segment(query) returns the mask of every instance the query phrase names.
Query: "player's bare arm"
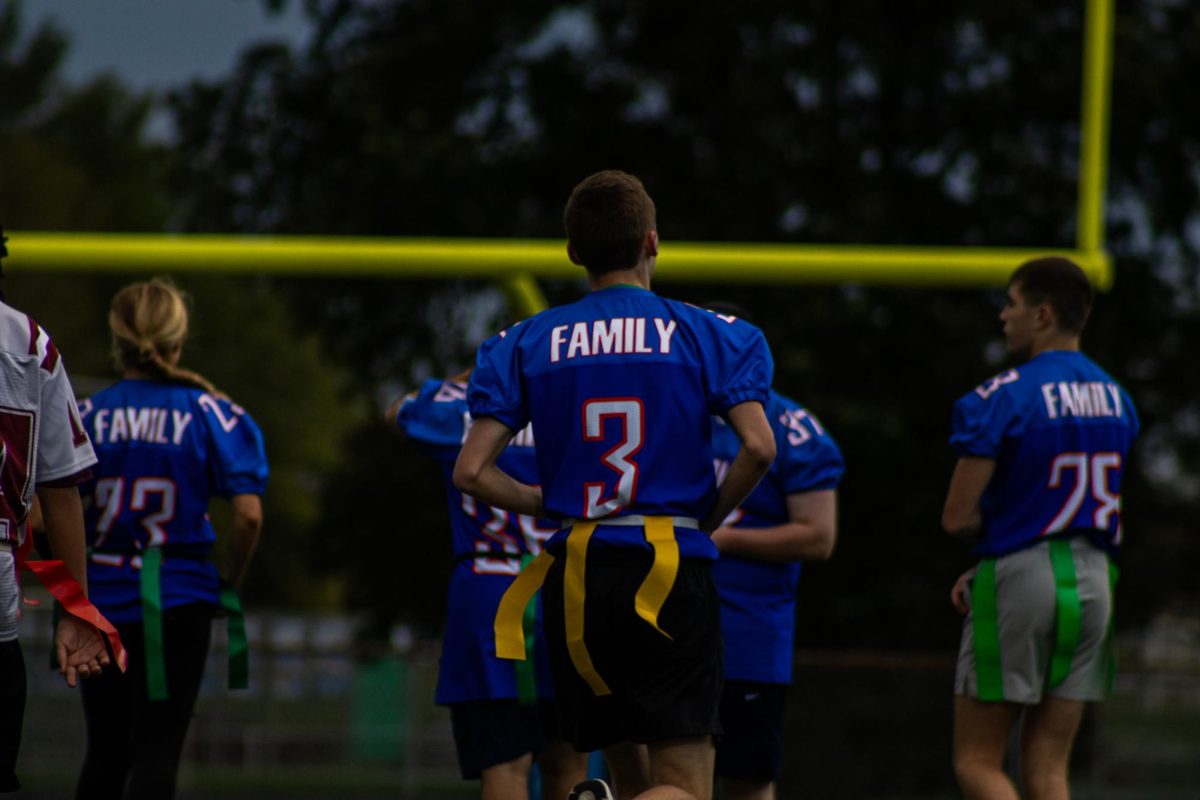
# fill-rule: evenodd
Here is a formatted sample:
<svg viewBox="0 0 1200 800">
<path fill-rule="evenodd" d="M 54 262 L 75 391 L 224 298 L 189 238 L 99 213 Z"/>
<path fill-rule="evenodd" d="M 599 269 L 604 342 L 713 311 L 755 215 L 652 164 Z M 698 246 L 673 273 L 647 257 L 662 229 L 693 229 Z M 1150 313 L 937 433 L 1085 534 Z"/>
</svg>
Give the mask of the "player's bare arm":
<svg viewBox="0 0 1200 800">
<path fill-rule="evenodd" d="M 415 392 L 396 398 L 387 408 L 385 412 L 384 419 L 387 425 L 394 431 L 404 434 L 397 424 L 397 420 L 400 408 L 406 401 L 416 396 Z"/>
<path fill-rule="evenodd" d="M 735 528 L 723 526 L 714 531 L 712 538 L 721 553 L 770 562 L 813 561 L 827 560 L 832 554 L 836 543 L 837 519 L 837 490 L 830 489 L 790 494 L 786 499 L 789 521 L 781 525 L 759 528 Z"/>
<path fill-rule="evenodd" d="M 79 584 L 86 597 L 87 591 L 86 550 L 81 501 L 76 486 L 64 487 L 38 487 L 37 494 L 47 538 L 55 558 L 59 559 Z M 77 679 L 99 674 L 102 668 L 110 663 L 103 639 L 93 626 L 69 614 L 64 614 L 56 628 L 55 645 L 59 670 L 70 687 L 76 686 Z"/>
<path fill-rule="evenodd" d="M 485 416 L 475 419 L 454 466 L 453 481 L 458 489 L 492 506 L 516 513 L 537 516 L 543 514 L 541 489 L 516 481 L 496 466 L 496 461 L 515 434 L 513 430 L 494 418 Z"/>
<path fill-rule="evenodd" d="M 971 456 L 963 456 L 957 463 L 952 476 L 942 516 L 942 527 L 948 534 L 962 538 L 972 538 L 981 530 L 982 519 L 979 504 L 984 491 L 994 474 L 996 464 L 994 459 Z"/>
<path fill-rule="evenodd" d="M 229 552 L 229 560 L 226 577 L 235 588 L 240 589 L 249 563 L 258 545 L 263 525 L 263 514 L 261 498 L 254 494 L 239 494 L 231 498 L 232 514 L 232 535 Z"/>
<path fill-rule="evenodd" d="M 753 400 L 735 406 L 728 411 L 728 420 L 741 441 L 741 446 L 728 471 L 725 479 L 718 489 L 717 499 L 701 524 L 701 530 L 712 532 L 747 497 L 770 468 L 776 453 L 775 438 L 761 403 Z"/>
</svg>

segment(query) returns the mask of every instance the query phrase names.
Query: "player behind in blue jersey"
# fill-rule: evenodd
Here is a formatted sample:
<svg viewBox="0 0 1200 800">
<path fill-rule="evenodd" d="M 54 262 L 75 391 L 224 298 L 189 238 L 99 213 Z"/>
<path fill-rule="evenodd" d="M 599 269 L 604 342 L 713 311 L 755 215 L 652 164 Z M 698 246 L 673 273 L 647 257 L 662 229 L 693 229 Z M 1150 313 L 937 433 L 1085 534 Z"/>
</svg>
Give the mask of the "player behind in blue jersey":
<svg viewBox="0 0 1200 800">
<path fill-rule="evenodd" d="M 213 496 L 229 499 L 232 507 L 232 535 L 226 576 L 234 587 L 240 584 L 263 525 L 261 502 L 268 471 L 260 430 L 245 411 L 222 396 L 201 376 L 178 366 L 188 326 L 186 302 L 172 284 L 154 280 L 127 286 L 114 297 L 109 315 L 114 357 L 123 378 L 81 403 L 82 418 L 99 458 L 93 479 L 84 488 L 87 504 L 85 520 L 91 552 L 88 574 L 94 603 L 116 624 L 129 652 L 129 669 L 124 675 L 112 670 L 85 685 L 83 699 L 87 728 L 87 750 L 77 789 L 77 798 L 116 797 L 162 800 L 174 797 L 178 762 L 199 687 L 210 642 L 210 624 L 219 605 L 234 606 L 229 592 L 220 591 L 217 567 L 209 560 L 217 537 L 206 513 Z"/>
<path fill-rule="evenodd" d="M 957 778 L 967 798 L 1018 798 L 1002 766 L 1012 726 L 1020 719 L 1021 782 L 1031 800 L 1058 800 L 1069 797 L 1068 760 L 1087 701 L 1102 701 L 1112 686 L 1112 585 L 1116 574 L 1110 562 L 1122 538 L 1121 486 L 1129 450 L 1138 430 L 1137 415 L 1126 391 L 1080 351 L 1080 337 L 1090 311 L 1092 292 L 1084 272 L 1067 258 L 1047 257 L 1026 262 L 1013 273 L 1001 318 L 1009 351 L 1025 361 L 966 394 L 955 404 L 951 442 L 959 455 L 946 500 L 942 525 L 951 534 L 973 538 L 980 563 L 958 579 L 951 600 L 966 615 L 955 687 L 954 760 Z"/>
<path fill-rule="evenodd" d="M 499 602 L 527 558 L 540 554 L 543 542 L 558 529 L 552 522 L 491 507 L 456 489 L 450 477 L 462 443 L 471 424 L 466 398 L 468 372 L 446 380 L 427 380 L 420 390 L 398 400 L 389 408 L 386 419 L 439 465 L 446 486 L 455 561 L 449 586 L 448 609 L 435 703 L 449 708 L 462 778 L 480 781 L 484 800 L 527 800 L 530 770 L 536 757 L 541 772 L 543 797 L 558 800 L 587 775 L 587 758 L 553 735 L 552 689 L 544 641 L 536 632 L 528 639 L 536 657 L 523 662 L 499 659 L 495 653 L 494 620 Z M 532 429 L 526 426 L 499 456 L 499 464 L 507 473 L 532 484 L 537 482 Z M 542 627 L 539 614 L 526 625 L 536 631 Z"/>
<path fill-rule="evenodd" d="M 543 602 L 561 732 L 581 752 L 604 747 L 621 798 L 711 797 L 714 735 L 722 681 L 719 609 L 710 567 L 717 551 L 708 535 L 756 485 L 775 457 L 774 437 L 764 414 L 774 364 L 761 332 L 752 325 L 659 297 L 649 290 L 658 250 L 654 205 L 637 177 L 607 170 L 584 179 L 573 191 L 564 211 L 569 257 L 587 270 L 591 292 L 576 303 L 549 310 L 508 329 L 481 345 L 467 397 L 475 421 L 453 471 L 459 489 L 512 512 L 559 518 L 563 526 L 505 596 L 496 622 L 499 655 L 521 658 L 519 611 L 544 577 Z M 510 438 L 531 422 L 536 432 L 539 487 L 513 478 L 496 465 Z M 712 413 L 725 418 L 743 444 L 718 489 L 712 466 Z M 646 745 L 647 758 L 639 759 L 637 745 Z"/>
<path fill-rule="evenodd" d="M 813 415 L 795 401 L 771 389 L 765 412 L 775 434 L 777 457 L 766 477 L 711 536 L 721 554 L 713 570 L 720 597 L 721 623 L 725 644 L 725 684 L 719 712 L 723 733 L 716 739 L 716 775 L 722 779 L 725 800 L 772 800 L 782 763 L 782 726 L 787 687 L 791 683 L 797 587 L 803 561 L 824 561 L 832 555 L 837 538 L 837 488 L 844 471 L 843 457 L 835 441 Z M 730 427 L 717 418 L 713 433 L 713 452 L 719 481 L 737 452 L 739 441 Z M 746 319 L 745 311 L 729 303 L 709 303 L 706 309 Z"/>
</svg>

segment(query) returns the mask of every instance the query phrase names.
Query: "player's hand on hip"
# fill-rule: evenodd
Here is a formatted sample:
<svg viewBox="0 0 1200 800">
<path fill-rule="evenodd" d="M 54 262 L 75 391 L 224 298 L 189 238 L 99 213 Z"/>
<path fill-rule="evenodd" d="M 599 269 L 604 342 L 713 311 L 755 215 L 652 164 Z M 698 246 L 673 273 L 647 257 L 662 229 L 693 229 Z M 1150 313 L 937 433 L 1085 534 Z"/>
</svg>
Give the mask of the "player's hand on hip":
<svg viewBox="0 0 1200 800">
<path fill-rule="evenodd" d="M 977 570 L 973 567 L 960 575 L 956 581 L 952 589 L 950 596 L 951 603 L 960 614 L 966 614 L 970 609 L 970 601 L 971 583 Z"/>
<path fill-rule="evenodd" d="M 60 672 L 64 677 L 68 686 L 76 687 L 78 678 L 87 678 L 101 673 L 102 668 L 110 664 L 110 660 L 103 637 L 97 629 L 90 624 L 70 615 L 65 615 L 58 623 L 55 639 L 56 654 Z"/>
</svg>

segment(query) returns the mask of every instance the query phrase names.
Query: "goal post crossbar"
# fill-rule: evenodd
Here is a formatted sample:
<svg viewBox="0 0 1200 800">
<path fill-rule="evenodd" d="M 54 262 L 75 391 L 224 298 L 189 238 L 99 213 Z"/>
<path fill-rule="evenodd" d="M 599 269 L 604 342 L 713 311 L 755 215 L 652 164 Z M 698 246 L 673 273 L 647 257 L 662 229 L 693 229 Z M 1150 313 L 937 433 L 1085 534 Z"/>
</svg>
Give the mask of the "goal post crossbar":
<svg viewBox="0 0 1200 800">
<path fill-rule="evenodd" d="M 12 232 L 11 269 L 44 272 L 197 272 L 339 277 L 455 278 L 504 279 L 517 272 L 547 279 L 580 278 L 582 270 L 568 261 L 564 242 L 551 240 L 320 237 Z M 1039 255 L 1062 255 L 1078 261 L 1098 289 L 1108 289 L 1112 280 L 1111 260 L 1103 250 L 954 247 L 930 247 L 663 242 L 654 278 L 667 282 L 795 284 L 852 283 L 903 286 L 1001 286 L 1020 262 Z"/>
</svg>

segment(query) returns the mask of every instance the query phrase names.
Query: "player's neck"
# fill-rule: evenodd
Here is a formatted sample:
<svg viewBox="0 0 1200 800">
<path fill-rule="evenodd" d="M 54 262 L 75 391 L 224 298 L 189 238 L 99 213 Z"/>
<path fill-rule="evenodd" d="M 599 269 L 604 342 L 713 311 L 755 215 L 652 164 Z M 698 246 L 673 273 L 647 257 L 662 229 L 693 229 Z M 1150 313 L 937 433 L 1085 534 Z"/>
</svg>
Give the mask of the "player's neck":
<svg viewBox="0 0 1200 800">
<path fill-rule="evenodd" d="M 596 291 L 620 285 L 633 286 L 650 290 L 650 280 L 649 271 L 642 265 L 630 269 L 613 271 L 597 275 L 589 273 L 589 286 L 591 291 Z"/>
<path fill-rule="evenodd" d="M 1034 342 L 1030 349 L 1030 358 L 1034 357 L 1048 351 L 1062 351 L 1077 352 L 1081 350 L 1080 337 L 1074 334 L 1056 332 Z"/>
</svg>

